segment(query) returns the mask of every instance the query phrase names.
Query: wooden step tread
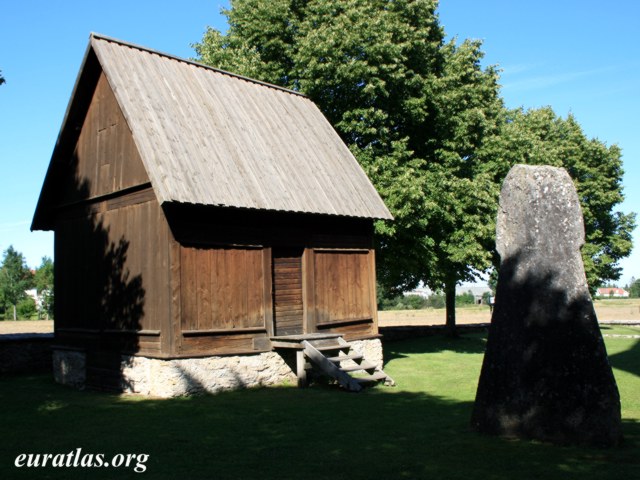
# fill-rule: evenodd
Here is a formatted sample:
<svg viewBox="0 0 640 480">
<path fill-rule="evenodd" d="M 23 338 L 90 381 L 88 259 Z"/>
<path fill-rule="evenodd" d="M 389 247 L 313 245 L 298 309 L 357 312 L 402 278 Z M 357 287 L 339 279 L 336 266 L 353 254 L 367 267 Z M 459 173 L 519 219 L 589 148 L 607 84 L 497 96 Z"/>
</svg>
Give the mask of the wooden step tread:
<svg viewBox="0 0 640 480">
<path fill-rule="evenodd" d="M 369 383 L 376 382 L 387 379 L 387 375 L 383 372 L 379 371 L 371 375 L 364 377 L 358 377 L 354 379 L 359 383 Z"/>
<path fill-rule="evenodd" d="M 349 360 L 360 360 L 364 358 L 365 357 L 361 354 L 348 354 L 348 355 L 329 357 L 328 359 L 333 362 L 339 362 Z"/>
<path fill-rule="evenodd" d="M 373 365 L 367 362 L 363 362 L 363 364 L 357 365 L 353 365 L 344 367 L 340 367 L 341 370 L 345 372 L 353 372 L 362 370 L 363 371 L 373 370 L 376 368 L 375 365 Z"/>
<path fill-rule="evenodd" d="M 320 351 L 343 350 L 351 348 L 350 347 L 350 345 L 335 344 L 333 345 L 325 345 L 319 346 L 313 345 L 316 350 Z"/>
</svg>

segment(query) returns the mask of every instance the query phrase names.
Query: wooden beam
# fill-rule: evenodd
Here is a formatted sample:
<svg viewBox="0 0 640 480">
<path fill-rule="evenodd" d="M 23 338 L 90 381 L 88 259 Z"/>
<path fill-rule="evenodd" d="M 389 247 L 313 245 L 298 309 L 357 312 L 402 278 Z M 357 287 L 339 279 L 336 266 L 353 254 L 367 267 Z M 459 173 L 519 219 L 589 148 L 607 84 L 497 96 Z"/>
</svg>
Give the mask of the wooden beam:
<svg viewBox="0 0 640 480">
<path fill-rule="evenodd" d="M 311 333 L 316 331 L 315 279 L 315 255 L 313 249 L 307 248 L 303 255 L 302 271 L 303 279 L 303 333 Z"/>
<path fill-rule="evenodd" d="M 184 330 L 181 332 L 185 337 L 198 336 L 232 335 L 240 334 L 255 333 L 266 333 L 267 329 L 263 327 L 248 327 L 246 328 L 215 329 L 204 329 Z"/>
<path fill-rule="evenodd" d="M 298 350 L 296 353 L 297 380 L 297 386 L 300 388 L 304 388 L 308 386 L 308 381 L 306 369 L 306 363 L 307 365 L 305 354 L 303 350 Z"/>
<path fill-rule="evenodd" d="M 346 319 L 342 319 L 330 322 L 324 322 L 316 324 L 317 329 L 328 328 L 358 324 L 365 323 L 370 323 L 374 320 L 370 317 L 364 317 L 362 318 Z"/>
<path fill-rule="evenodd" d="M 181 257 L 180 253 L 181 247 L 179 243 L 171 236 L 170 240 L 169 255 L 171 286 L 171 308 L 168 325 L 163 326 L 167 329 L 167 335 L 163 336 L 166 340 L 163 344 L 163 353 L 170 355 L 175 355 L 181 353 L 182 335 L 180 335 L 182 310 L 181 305 Z"/>
<path fill-rule="evenodd" d="M 263 248 L 263 276 L 264 282 L 263 291 L 264 325 L 269 337 L 274 336 L 273 308 L 272 283 L 272 273 L 271 269 L 272 261 L 272 248 Z"/>
</svg>

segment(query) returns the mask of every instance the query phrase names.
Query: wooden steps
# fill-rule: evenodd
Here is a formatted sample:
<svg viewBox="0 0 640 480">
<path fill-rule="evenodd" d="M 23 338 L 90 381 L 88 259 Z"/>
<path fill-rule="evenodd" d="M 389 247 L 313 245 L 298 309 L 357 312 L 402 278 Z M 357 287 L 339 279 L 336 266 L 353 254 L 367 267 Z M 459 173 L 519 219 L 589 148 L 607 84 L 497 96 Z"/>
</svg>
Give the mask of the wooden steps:
<svg viewBox="0 0 640 480">
<path fill-rule="evenodd" d="M 293 348 L 297 350 L 297 364 L 298 386 L 307 386 L 307 372 L 309 366 L 327 376 L 334 379 L 346 390 L 356 392 L 361 391 L 364 386 L 372 385 L 383 382 L 387 385 L 395 385 L 395 381 L 381 369 L 372 363 L 367 361 L 363 355 L 352 350 L 352 345 L 347 342 L 338 334 L 313 334 L 309 335 L 298 335 L 286 337 L 274 337 L 272 342 L 276 348 Z"/>
<path fill-rule="evenodd" d="M 359 360 L 363 359 L 363 355 L 359 354 L 348 354 L 350 355 L 345 355 L 333 357 L 329 357 L 328 359 L 333 362 L 345 361 L 350 360 Z"/>
</svg>

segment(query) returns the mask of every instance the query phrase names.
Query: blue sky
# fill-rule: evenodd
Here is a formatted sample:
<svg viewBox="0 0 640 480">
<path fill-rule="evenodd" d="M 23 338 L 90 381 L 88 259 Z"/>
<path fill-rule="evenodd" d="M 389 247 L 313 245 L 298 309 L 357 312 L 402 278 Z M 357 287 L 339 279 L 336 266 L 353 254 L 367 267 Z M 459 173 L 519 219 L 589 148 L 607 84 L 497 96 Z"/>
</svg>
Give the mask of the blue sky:
<svg viewBox="0 0 640 480">
<path fill-rule="evenodd" d="M 225 29 L 225 19 L 218 12 L 227 3 L 221 0 L 112 0 L 106 2 L 91 0 L 23 0 L 3 3 L 0 19 L 0 68 L 7 82 L 0 90 L 0 252 L 12 245 L 24 254 L 30 267 L 38 266 L 42 257 L 53 253 L 53 234 L 29 231 L 32 216 L 51 155 L 91 31 L 97 32 L 182 57 L 195 56 L 190 44 L 200 41 L 207 25 Z M 485 64 L 498 65 L 502 70 L 502 94 L 508 106 L 532 108 L 550 105 L 560 115 L 574 114 L 588 136 L 598 138 L 609 145 L 617 144 L 623 149 L 625 201 L 619 208 L 623 212 L 640 212 L 640 135 L 637 118 L 640 107 L 640 43 L 637 39 L 640 3 L 633 0 L 538 0 L 534 2 L 511 0 L 442 0 L 439 11 L 441 21 L 448 35 L 484 40 Z M 640 277 L 640 252 L 635 248 L 632 256 L 622 261 L 623 275 L 619 283 L 624 284 L 633 276 Z M 635 244 L 640 244 L 640 235 L 637 229 L 634 235 Z"/>
</svg>

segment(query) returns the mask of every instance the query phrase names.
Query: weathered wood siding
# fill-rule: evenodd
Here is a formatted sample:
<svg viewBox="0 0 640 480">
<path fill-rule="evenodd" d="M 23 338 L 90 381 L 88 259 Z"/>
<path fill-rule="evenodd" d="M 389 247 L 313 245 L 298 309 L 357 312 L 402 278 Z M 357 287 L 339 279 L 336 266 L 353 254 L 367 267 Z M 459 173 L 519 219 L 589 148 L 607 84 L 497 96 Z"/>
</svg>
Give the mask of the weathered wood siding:
<svg viewBox="0 0 640 480">
<path fill-rule="evenodd" d="M 274 327 L 274 335 L 296 335 L 304 333 L 303 322 L 304 305 L 303 300 L 303 275 L 302 262 L 303 248 L 279 248 L 273 250 L 272 268 L 273 276 Z"/>
<path fill-rule="evenodd" d="M 71 157 L 66 164 L 56 203 L 55 254 L 55 294 L 56 342 L 65 345 L 86 347 L 90 350 L 107 350 L 156 354 L 161 351 L 162 333 L 168 336 L 171 304 L 169 266 L 169 228 L 163 212 L 157 201 L 126 121 L 104 74 L 100 74 Z"/>
<path fill-rule="evenodd" d="M 194 354 L 203 353 L 213 354 L 242 352 L 260 349 L 260 345 L 254 345 L 254 338 L 267 338 L 267 321 L 271 321 L 271 315 L 267 313 L 271 307 L 270 295 L 270 271 L 264 268 L 268 263 L 264 257 L 269 255 L 268 249 L 241 247 L 236 248 L 180 246 L 180 324 L 182 337 L 179 349 L 180 354 L 190 353 Z"/>
<path fill-rule="evenodd" d="M 88 109 L 76 146 L 73 157 L 69 163 L 67 174 L 63 176 L 62 197 L 59 204 L 67 204 L 83 199 L 98 197 L 149 183 L 149 179 L 133 139 L 128 125 L 110 87 L 104 74 L 101 74 Z"/>
<path fill-rule="evenodd" d="M 375 267 L 373 250 L 318 250 L 309 251 L 308 267 L 313 285 L 307 292 L 309 321 L 316 331 L 343 333 L 348 338 L 377 334 L 377 314 L 375 288 Z"/>
<path fill-rule="evenodd" d="M 270 335 L 322 332 L 340 332 L 352 339 L 377 335 L 374 254 L 372 248 L 372 224 L 370 220 L 322 217 L 284 213 L 169 205 L 164 207 L 176 238 L 173 264 L 174 300 L 174 322 L 178 325 L 176 355 L 232 353 L 246 353 L 270 348 L 267 340 Z M 237 250 L 262 251 L 262 270 L 264 287 L 256 286 L 264 295 L 264 323 L 252 322 L 251 315 L 245 324 L 240 316 L 236 321 L 219 321 L 200 327 L 198 311 L 205 312 L 207 303 L 211 308 L 211 290 L 203 287 L 199 278 L 207 279 L 212 251 L 232 251 Z M 257 277 L 246 280 L 248 286 L 259 284 Z M 233 295 L 226 294 L 223 302 L 235 302 Z M 238 309 L 235 305 L 228 304 L 227 308 Z"/>
<path fill-rule="evenodd" d="M 79 345 L 86 341 L 103 349 L 122 349 L 129 352 L 158 353 L 161 349 L 161 333 L 168 321 L 171 306 L 168 257 L 169 233 L 167 224 L 161 209 L 155 199 L 144 201 L 144 196 L 139 193 L 113 202 L 105 201 L 85 208 L 80 212 L 66 212 L 58 221 L 55 238 L 55 312 L 57 341 L 64 344 Z"/>
</svg>

